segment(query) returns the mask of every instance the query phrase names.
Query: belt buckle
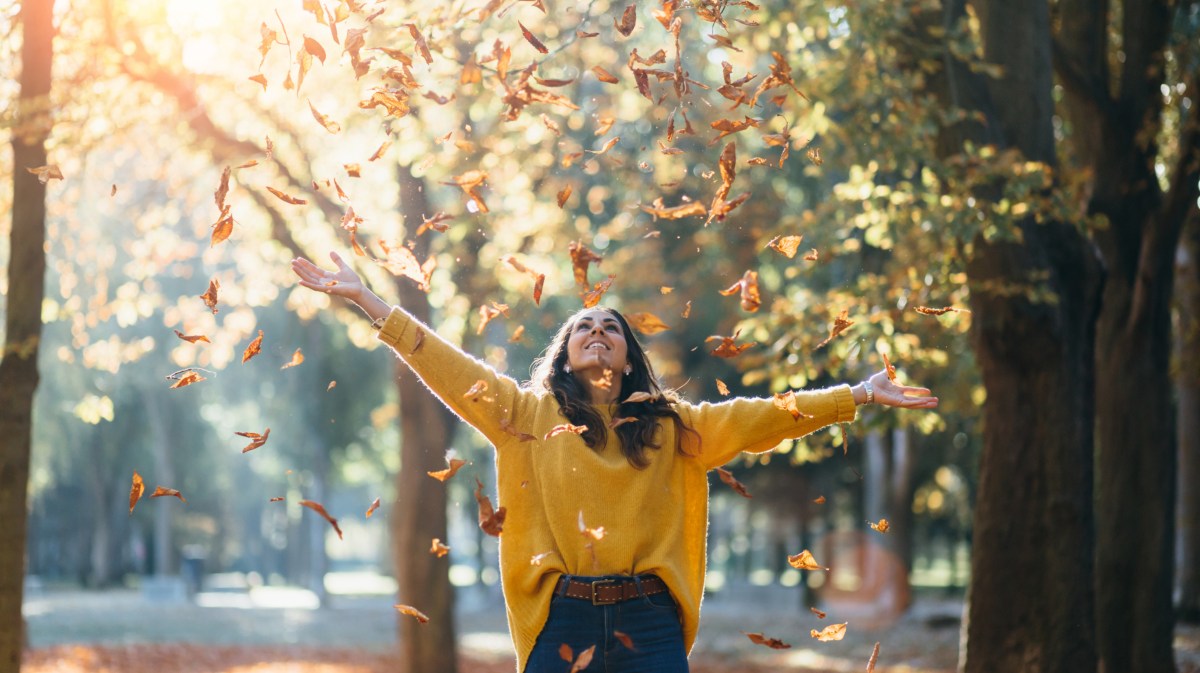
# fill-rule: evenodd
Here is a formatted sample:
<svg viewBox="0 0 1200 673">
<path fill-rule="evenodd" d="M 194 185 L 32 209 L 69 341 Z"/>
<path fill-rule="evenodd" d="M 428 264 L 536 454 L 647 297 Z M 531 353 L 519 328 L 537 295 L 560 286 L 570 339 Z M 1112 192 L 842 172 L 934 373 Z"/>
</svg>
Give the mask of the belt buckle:
<svg viewBox="0 0 1200 673">
<path fill-rule="evenodd" d="M 591 601 L 594 606 L 600 606 L 612 604 L 619 602 L 619 596 L 612 600 L 602 600 L 599 596 L 598 589 L 605 585 L 618 585 L 617 581 L 612 579 L 606 579 L 604 580 L 596 580 L 591 583 Z"/>
</svg>

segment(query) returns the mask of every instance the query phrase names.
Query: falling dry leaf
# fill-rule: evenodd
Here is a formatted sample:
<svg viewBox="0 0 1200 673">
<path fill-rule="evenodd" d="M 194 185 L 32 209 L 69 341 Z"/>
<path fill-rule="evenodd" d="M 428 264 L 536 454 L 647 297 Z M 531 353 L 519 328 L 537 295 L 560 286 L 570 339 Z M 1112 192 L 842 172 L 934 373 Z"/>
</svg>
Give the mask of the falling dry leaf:
<svg viewBox="0 0 1200 673">
<path fill-rule="evenodd" d="M 632 640 L 628 634 L 618 630 L 614 630 L 613 634 L 623 646 L 630 650 L 635 650 Z"/>
<path fill-rule="evenodd" d="M 811 637 L 822 642 L 839 641 L 843 639 L 846 633 L 847 622 L 840 624 L 833 624 L 820 631 L 814 629 L 810 631 Z"/>
<path fill-rule="evenodd" d="M 267 428 L 262 434 L 251 432 L 236 432 L 234 434 L 251 439 L 251 443 L 241 450 L 243 454 L 261 447 L 267 442 L 271 428 Z"/>
<path fill-rule="evenodd" d="M 806 549 L 798 554 L 788 556 L 788 563 L 794 568 L 802 570 L 829 570 L 818 564 L 810 551 Z"/>
<path fill-rule="evenodd" d="M 886 353 L 881 353 L 889 381 L 896 382 L 896 370 Z"/>
<path fill-rule="evenodd" d="M 788 649 L 792 647 L 791 645 L 775 638 L 767 638 L 761 633 L 751 633 L 743 632 L 750 640 L 756 644 L 762 645 L 774 649 Z"/>
<path fill-rule="evenodd" d="M 304 500 L 300 500 L 299 504 L 312 510 L 321 516 L 329 522 L 337 534 L 339 539 L 343 539 L 342 531 L 338 525 L 337 520 L 328 514 L 323 505 L 314 501 Z"/>
<path fill-rule="evenodd" d="M 622 35 L 626 37 L 630 36 L 636 25 L 636 5 L 629 5 L 624 10 L 620 19 L 614 21 L 614 25 L 617 31 Z"/>
<path fill-rule="evenodd" d="M 578 673 L 585 670 L 590 664 L 592 660 L 596 646 L 592 644 L 592 646 L 581 652 L 576 659 L 571 668 L 569 673 Z"/>
<path fill-rule="evenodd" d="M 603 68 L 599 66 L 594 66 L 591 70 L 601 82 L 615 84 L 619 82 L 618 79 Z"/>
<path fill-rule="evenodd" d="M 750 498 L 754 497 L 748 491 L 743 484 L 736 479 L 730 472 L 722 468 L 718 467 L 716 470 L 721 481 L 728 485 L 738 494 L 746 498 Z"/>
<path fill-rule="evenodd" d="M 820 349 L 842 333 L 855 323 L 848 319 L 848 310 L 844 308 L 835 319 L 834 324 L 830 327 L 830 336 L 813 348 L 815 350 Z"/>
<path fill-rule="evenodd" d="M 823 165 L 823 161 L 819 147 L 811 147 L 806 152 L 806 156 L 814 165 L 819 166 Z"/>
<path fill-rule="evenodd" d="M 868 522 L 868 526 L 872 529 L 876 531 L 881 533 L 885 533 L 889 530 L 890 526 L 889 521 L 885 518 L 881 518 L 878 523 Z"/>
<path fill-rule="evenodd" d="M 430 553 L 439 558 L 445 557 L 450 552 L 450 548 L 441 542 L 440 538 L 433 538 L 431 544 Z"/>
<path fill-rule="evenodd" d="M 337 384 L 336 380 L 331 380 L 327 386 L 327 392 L 333 389 L 337 386 Z"/>
<path fill-rule="evenodd" d="M 381 499 L 377 497 L 368 507 L 365 513 L 365 518 L 371 518 L 373 514 L 381 505 Z"/>
<path fill-rule="evenodd" d="M 938 316 L 943 315 L 949 312 L 957 312 L 970 313 L 969 310 L 952 307 L 933 308 L 922 306 L 913 307 L 915 311 L 924 315 Z"/>
<path fill-rule="evenodd" d="M 467 464 L 467 460 L 448 456 L 447 461 L 448 467 L 442 470 L 426 472 L 428 475 L 440 481 L 445 482 L 454 476 L 463 466 Z"/>
<path fill-rule="evenodd" d="M 204 294 L 200 295 L 200 297 L 213 314 L 218 313 L 218 292 L 220 285 L 218 280 L 212 279 L 209 284 L 208 289 Z"/>
<path fill-rule="evenodd" d="M 570 663 L 574 660 L 574 653 L 572 648 L 567 643 L 561 643 L 558 651 L 560 658 L 567 662 Z"/>
<path fill-rule="evenodd" d="M 247 346 L 242 355 L 242 363 L 244 363 L 255 356 L 261 353 L 261 345 L 263 337 L 263 331 L 258 329 L 258 336 Z"/>
<path fill-rule="evenodd" d="M 598 155 L 602 155 L 606 153 L 620 141 L 620 136 L 615 136 L 607 141 L 599 150 L 586 150 L 584 151 Z"/>
<path fill-rule="evenodd" d="M 289 362 L 285 364 L 281 367 L 281 370 L 291 368 L 303 363 L 304 361 L 304 357 L 299 347 L 293 354 Z"/>
<path fill-rule="evenodd" d="M 758 275 L 756 271 L 747 270 L 739 281 L 719 293 L 727 296 L 740 293 L 740 304 L 742 309 L 748 312 L 756 312 L 762 303 L 758 283 Z"/>
<path fill-rule="evenodd" d="M 718 391 L 722 396 L 727 396 L 731 393 L 725 382 L 720 379 L 716 379 L 716 383 Z"/>
<path fill-rule="evenodd" d="M 382 158 L 392 144 L 392 140 L 385 140 L 375 151 L 368 160 L 368 162 L 373 162 Z"/>
<path fill-rule="evenodd" d="M 478 504 L 479 527 L 487 534 L 497 537 L 502 533 L 502 529 L 506 514 L 506 507 L 500 507 L 494 511 L 490 499 L 483 492 L 483 483 L 477 478 L 477 487 L 474 494 Z"/>
<path fill-rule="evenodd" d="M 611 429 L 615 429 L 628 423 L 637 422 L 637 417 L 613 417 L 607 426 Z"/>
<path fill-rule="evenodd" d="M 425 614 L 413 607 L 401 604 L 395 604 L 394 607 L 399 613 L 416 618 L 418 622 L 423 624 L 428 622 L 429 618 Z"/>
<path fill-rule="evenodd" d="M 558 207 L 561 209 L 569 198 L 572 192 L 573 187 L 569 184 L 558 192 L 556 198 Z"/>
<path fill-rule="evenodd" d="M 130 493 L 129 498 L 129 514 L 131 515 L 138 500 L 143 496 L 145 489 L 144 483 L 142 478 L 138 472 L 134 471 L 133 473 Z"/>
<path fill-rule="evenodd" d="M 807 418 L 813 418 L 813 416 L 802 412 L 798 409 L 794 390 L 790 390 L 785 393 L 774 393 L 774 406 L 779 409 L 787 412 L 792 415 L 794 420 L 798 420 L 802 417 Z"/>
<path fill-rule="evenodd" d="M 280 502 L 285 500 L 285 498 L 283 497 L 271 497 L 268 502 Z"/>
<path fill-rule="evenodd" d="M 657 399 L 657 396 L 645 391 L 639 391 L 631 394 L 622 402 L 622 404 L 646 402 Z"/>
<path fill-rule="evenodd" d="M 157 486 L 155 490 L 150 496 L 155 498 L 159 497 L 170 496 L 177 497 L 181 502 L 186 503 L 186 499 L 181 494 L 178 490 L 174 489 Z"/>
<path fill-rule="evenodd" d="M 27 172 L 36 175 L 40 183 L 44 185 L 51 179 L 56 179 L 61 180 L 65 178 L 57 165 L 51 164 L 37 167 L 26 167 Z"/>
<path fill-rule="evenodd" d="M 197 372 L 190 370 L 185 370 L 185 373 L 178 377 L 176 383 L 171 386 L 172 389 L 183 387 L 206 380 L 206 378 L 202 376 Z"/>
<path fill-rule="evenodd" d="M 546 54 L 548 53 L 549 49 L 518 20 L 518 26 L 520 27 L 523 36 L 529 44 L 533 46 L 539 53 Z"/>
<path fill-rule="evenodd" d="M 223 209 L 218 220 L 213 226 L 213 230 L 210 239 L 210 248 L 226 240 L 231 236 L 235 222 L 232 216 L 230 206 L 226 205 Z"/>
<path fill-rule="evenodd" d="M 583 294 L 582 299 L 584 308 L 592 308 L 599 304 L 603 296 L 610 288 L 615 279 L 615 275 L 609 275 L 606 279 L 596 284 L 593 289 Z"/>
<path fill-rule="evenodd" d="M 717 357 L 730 358 L 735 357 L 751 346 L 755 345 L 756 342 L 750 342 L 740 345 L 736 345 L 735 341 L 741 331 L 739 330 L 729 337 L 721 336 L 717 335 L 706 338 L 705 342 L 719 341 L 719 345 L 710 352 Z"/>
<path fill-rule="evenodd" d="M 570 423 L 563 423 L 553 427 L 543 438 L 547 440 L 565 433 L 571 433 L 581 435 L 588 430 L 587 425 L 574 425 Z"/>
<path fill-rule="evenodd" d="M 826 498 L 822 495 L 814 499 L 813 502 L 816 504 L 825 504 L 826 502 Z"/>
<path fill-rule="evenodd" d="M 771 248 L 783 254 L 790 259 L 794 258 L 803 239 L 803 235 L 790 235 L 786 236 L 776 236 L 768 243 L 767 247 Z"/>
<path fill-rule="evenodd" d="M 282 201 L 289 204 L 296 205 L 303 205 L 307 204 L 307 200 L 294 197 L 274 188 L 267 186 L 266 189 L 272 194 Z"/>
<path fill-rule="evenodd" d="M 662 320 L 652 313 L 646 312 L 638 312 L 625 315 L 626 320 L 634 330 L 646 335 L 652 335 L 671 329 Z"/>
<path fill-rule="evenodd" d="M 571 258 L 574 277 L 575 282 L 581 290 L 587 290 L 589 286 L 588 275 L 589 266 L 593 262 L 598 263 L 602 262 L 603 257 L 590 250 L 580 241 L 574 241 L 569 244 L 568 249 Z"/>
<path fill-rule="evenodd" d="M 196 343 L 200 341 L 211 343 L 211 342 L 205 335 L 186 335 L 177 330 L 173 330 L 177 337 L 190 343 Z"/>
<path fill-rule="evenodd" d="M 866 673 L 874 673 L 880 649 L 880 643 L 876 642 L 866 668 Z"/>
<path fill-rule="evenodd" d="M 819 257 L 819 252 L 814 248 L 802 258 L 803 260 L 810 261 L 818 261 Z"/>
<path fill-rule="evenodd" d="M 341 128 L 339 124 L 317 110 L 309 100 L 308 102 L 313 118 L 324 127 L 326 131 L 332 134 L 336 134 L 340 132 Z"/>
<path fill-rule="evenodd" d="M 826 619 L 826 613 L 814 607 L 810 607 L 810 611 L 814 614 L 820 619 Z"/>
</svg>

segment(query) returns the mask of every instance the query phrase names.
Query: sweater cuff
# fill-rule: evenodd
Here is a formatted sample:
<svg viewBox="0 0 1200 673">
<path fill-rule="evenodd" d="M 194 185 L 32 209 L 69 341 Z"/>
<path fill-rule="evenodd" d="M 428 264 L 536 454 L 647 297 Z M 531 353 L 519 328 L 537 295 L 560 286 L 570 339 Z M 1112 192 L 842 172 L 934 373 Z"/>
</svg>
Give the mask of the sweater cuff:
<svg viewBox="0 0 1200 673">
<path fill-rule="evenodd" d="M 835 423 L 845 423 L 852 422 L 856 419 L 857 409 L 850 385 L 842 385 L 834 388 L 834 398 L 836 405 L 837 417 Z"/>
<path fill-rule="evenodd" d="M 412 331 L 408 329 L 413 320 L 412 316 L 399 307 L 394 306 L 377 335 L 378 339 L 399 352 L 407 352 L 411 350 L 411 344 L 407 351 L 404 347 L 406 341 L 412 341 Z"/>
</svg>

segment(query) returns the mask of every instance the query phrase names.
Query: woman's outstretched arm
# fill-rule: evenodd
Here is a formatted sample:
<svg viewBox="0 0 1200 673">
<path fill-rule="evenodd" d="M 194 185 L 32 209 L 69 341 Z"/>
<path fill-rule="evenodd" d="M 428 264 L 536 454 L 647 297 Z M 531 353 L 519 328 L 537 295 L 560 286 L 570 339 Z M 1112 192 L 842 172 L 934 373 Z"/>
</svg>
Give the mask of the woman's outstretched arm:
<svg viewBox="0 0 1200 673">
<path fill-rule="evenodd" d="M 523 423 L 526 408 L 532 405 L 534 393 L 520 388 L 517 382 L 445 340 L 401 308 L 391 306 L 368 289 L 355 271 L 334 251 L 329 255 L 337 270 L 326 270 L 303 258 L 292 260 L 292 266 L 301 286 L 327 294 L 343 297 L 356 304 L 380 330 L 380 339 L 393 348 L 433 393 L 461 418 L 480 431 L 497 448 L 515 436 L 514 429 Z"/>
</svg>

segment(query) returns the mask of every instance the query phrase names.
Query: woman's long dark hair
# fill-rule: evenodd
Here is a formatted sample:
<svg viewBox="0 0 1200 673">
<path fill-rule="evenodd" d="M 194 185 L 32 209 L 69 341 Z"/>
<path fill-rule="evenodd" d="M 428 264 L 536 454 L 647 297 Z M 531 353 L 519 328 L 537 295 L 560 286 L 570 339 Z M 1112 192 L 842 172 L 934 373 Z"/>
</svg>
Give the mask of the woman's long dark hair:
<svg viewBox="0 0 1200 673">
<path fill-rule="evenodd" d="M 632 371 L 626 376 L 621 370 L 613 370 L 613 385 L 620 385 L 617 399 L 619 404 L 613 416 L 636 419 L 614 428 L 621 441 L 621 451 L 632 466 L 641 470 L 650 464 L 645 450 L 662 448 L 654 441 L 660 419 L 669 418 L 676 426 L 676 453 L 685 454 L 682 440 L 684 433 L 696 435 L 695 431 L 686 425 L 672 405 L 680 399 L 674 392 L 662 388 L 645 353 L 625 318 L 614 308 L 598 308 L 614 317 L 619 324 L 627 344 L 627 359 Z M 606 445 L 609 429 L 597 409 L 591 404 L 586 387 L 564 368 L 568 361 L 568 341 L 579 318 L 590 309 L 584 309 L 571 316 L 559 329 L 544 353 L 533 364 L 531 385 L 536 390 L 547 390 L 553 394 L 560 406 L 560 414 L 573 424 L 588 426 L 582 437 L 589 447 L 597 451 Z M 635 392 L 650 393 L 651 399 L 640 402 L 624 402 Z"/>
</svg>

